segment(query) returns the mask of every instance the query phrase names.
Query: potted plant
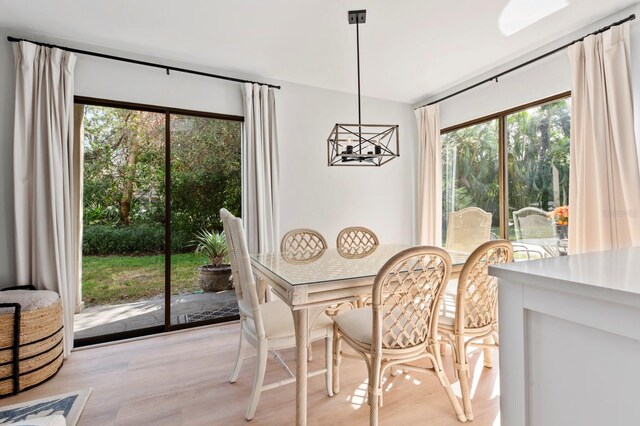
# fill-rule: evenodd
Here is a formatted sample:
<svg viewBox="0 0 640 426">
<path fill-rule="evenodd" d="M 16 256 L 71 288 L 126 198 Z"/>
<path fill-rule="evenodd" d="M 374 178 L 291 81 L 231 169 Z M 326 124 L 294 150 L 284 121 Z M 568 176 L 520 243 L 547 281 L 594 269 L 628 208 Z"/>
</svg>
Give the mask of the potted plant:
<svg viewBox="0 0 640 426">
<path fill-rule="evenodd" d="M 208 260 L 208 264 L 198 268 L 199 272 L 199 285 L 205 292 L 213 292 L 225 290 L 231 288 L 230 283 L 231 269 L 230 265 L 224 263 L 227 258 L 228 252 L 226 238 L 224 232 L 220 233 L 207 231 L 203 229 L 199 233 L 195 234 L 196 253 L 203 254 Z"/>
<path fill-rule="evenodd" d="M 568 237 L 569 206 L 559 206 L 549 213 L 549 217 L 553 219 L 555 224 L 556 230 L 556 234 L 559 239 L 567 239 Z"/>
</svg>

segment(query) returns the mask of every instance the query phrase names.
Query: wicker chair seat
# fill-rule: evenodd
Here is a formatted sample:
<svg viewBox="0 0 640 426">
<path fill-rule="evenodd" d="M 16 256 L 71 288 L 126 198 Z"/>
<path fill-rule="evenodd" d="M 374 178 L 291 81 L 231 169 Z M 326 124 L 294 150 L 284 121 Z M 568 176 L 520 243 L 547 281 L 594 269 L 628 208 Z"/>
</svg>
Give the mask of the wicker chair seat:
<svg viewBox="0 0 640 426">
<path fill-rule="evenodd" d="M 294 339 L 295 335 L 294 322 L 291 313 L 291 308 L 279 299 L 259 305 L 263 316 L 263 326 L 266 339 L 286 339 L 284 338 Z M 327 316 L 323 312 L 315 323 L 311 331 L 312 338 L 320 339 L 326 337 L 326 332 L 328 328 L 332 326 L 332 320 Z M 247 319 L 247 331 L 256 337 L 255 322 L 251 319 Z"/>
<path fill-rule="evenodd" d="M 38 385 L 52 376 L 58 371 L 63 362 L 63 344 L 62 303 L 58 294 L 52 291 L 42 290 L 12 290 L 0 292 L 0 303 L 20 303 L 20 325 L 18 342 L 14 342 L 14 324 L 15 312 L 14 308 L 0 308 L 0 397 L 9 396 Z M 14 358 L 17 346 L 17 372 L 14 368 Z"/>
</svg>

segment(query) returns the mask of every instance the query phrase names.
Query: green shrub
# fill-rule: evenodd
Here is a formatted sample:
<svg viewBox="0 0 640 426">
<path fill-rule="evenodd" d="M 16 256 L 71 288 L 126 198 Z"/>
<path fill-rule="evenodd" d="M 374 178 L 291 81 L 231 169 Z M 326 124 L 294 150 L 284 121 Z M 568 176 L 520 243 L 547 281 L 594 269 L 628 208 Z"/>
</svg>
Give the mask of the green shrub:
<svg viewBox="0 0 640 426">
<path fill-rule="evenodd" d="M 87 256 L 98 255 L 126 255 L 159 254 L 164 252 L 165 242 L 165 230 L 163 225 L 157 224 L 140 224 L 127 227 L 115 227 L 108 225 L 96 225 L 84 227 L 83 244 L 83 254 Z M 172 234 L 172 253 L 192 252 L 195 248 L 192 244 L 193 233 L 183 230 L 174 230 Z"/>
<path fill-rule="evenodd" d="M 189 230 L 179 229 L 172 229 L 172 237 L 171 239 L 172 253 L 180 253 L 193 252 L 196 248 L 193 241 L 194 232 Z"/>
</svg>

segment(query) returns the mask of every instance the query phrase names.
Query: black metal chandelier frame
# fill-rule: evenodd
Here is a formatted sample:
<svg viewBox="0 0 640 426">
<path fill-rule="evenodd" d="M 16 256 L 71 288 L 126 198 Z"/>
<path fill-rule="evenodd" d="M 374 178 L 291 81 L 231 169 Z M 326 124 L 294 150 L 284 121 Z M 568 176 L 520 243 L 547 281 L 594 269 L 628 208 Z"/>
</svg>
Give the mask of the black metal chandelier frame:
<svg viewBox="0 0 640 426">
<path fill-rule="evenodd" d="M 332 130 L 327 140 L 328 146 L 328 166 L 352 165 L 363 166 L 380 166 L 399 156 L 399 125 L 362 124 L 361 111 L 360 64 L 359 33 L 359 25 L 366 23 L 366 10 L 348 11 L 349 24 L 356 24 L 357 64 L 358 102 L 358 124 L 343 124 L 337 123 Z"/>
</svg>

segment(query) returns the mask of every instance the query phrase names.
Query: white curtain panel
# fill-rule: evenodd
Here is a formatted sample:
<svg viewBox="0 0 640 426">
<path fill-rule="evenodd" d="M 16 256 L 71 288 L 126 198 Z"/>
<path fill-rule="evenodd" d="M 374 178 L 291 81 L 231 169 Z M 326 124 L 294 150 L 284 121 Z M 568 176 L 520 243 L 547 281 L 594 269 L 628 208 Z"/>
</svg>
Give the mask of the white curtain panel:
<svg viewBox="0 0 640 426">
<path fill-rule="evenodd" d="M 80 282 L 81 216 L 81 188 L 82 146 L 74 141 L 73 103 L 75 55 L 58 49 L 52 49 L 25 42 L 13 43 L 16 72 L 14 138 L 14 183 L 17 277 L 18 284 L 34 284 L 37 288 L 56 291 L 61 295 L 64 311 L 64 349 L 66 357 L 73 346 L 73 319 L 76 303 L 76 292 Z"/>
<path fill-rule="evenodd" d="M 598 35 L 588 37 L 582 42 L 575 44 L 568 49 L 571 64 L 572 80 L 572 107 L 570 153 L 570 192 L 569 253 L 579 253 L 640 245 L 640 177 L 634 129 L 628 22 Z"/>
<path fill-rule="evenodd" d="M 245 83 L 243 86 L 244 110 L 243 145 L 243 195 L 242 216 L 246 228 L 249 251 L 253 253 L 258 252 L 277 252 L 279 235 L 279 162 L 274 89 L 264 85 Z"/>
<path fill-rule="evenodd" d="M 418 129 L 418 159 L 417 214 L 418 243 L 422 245 L 430 245 L 441 246 L 442 242 L 442 145 L 440 131 L 440 121 L 439 104 L 419 108 L 415 110 Z"/>
</svg>

